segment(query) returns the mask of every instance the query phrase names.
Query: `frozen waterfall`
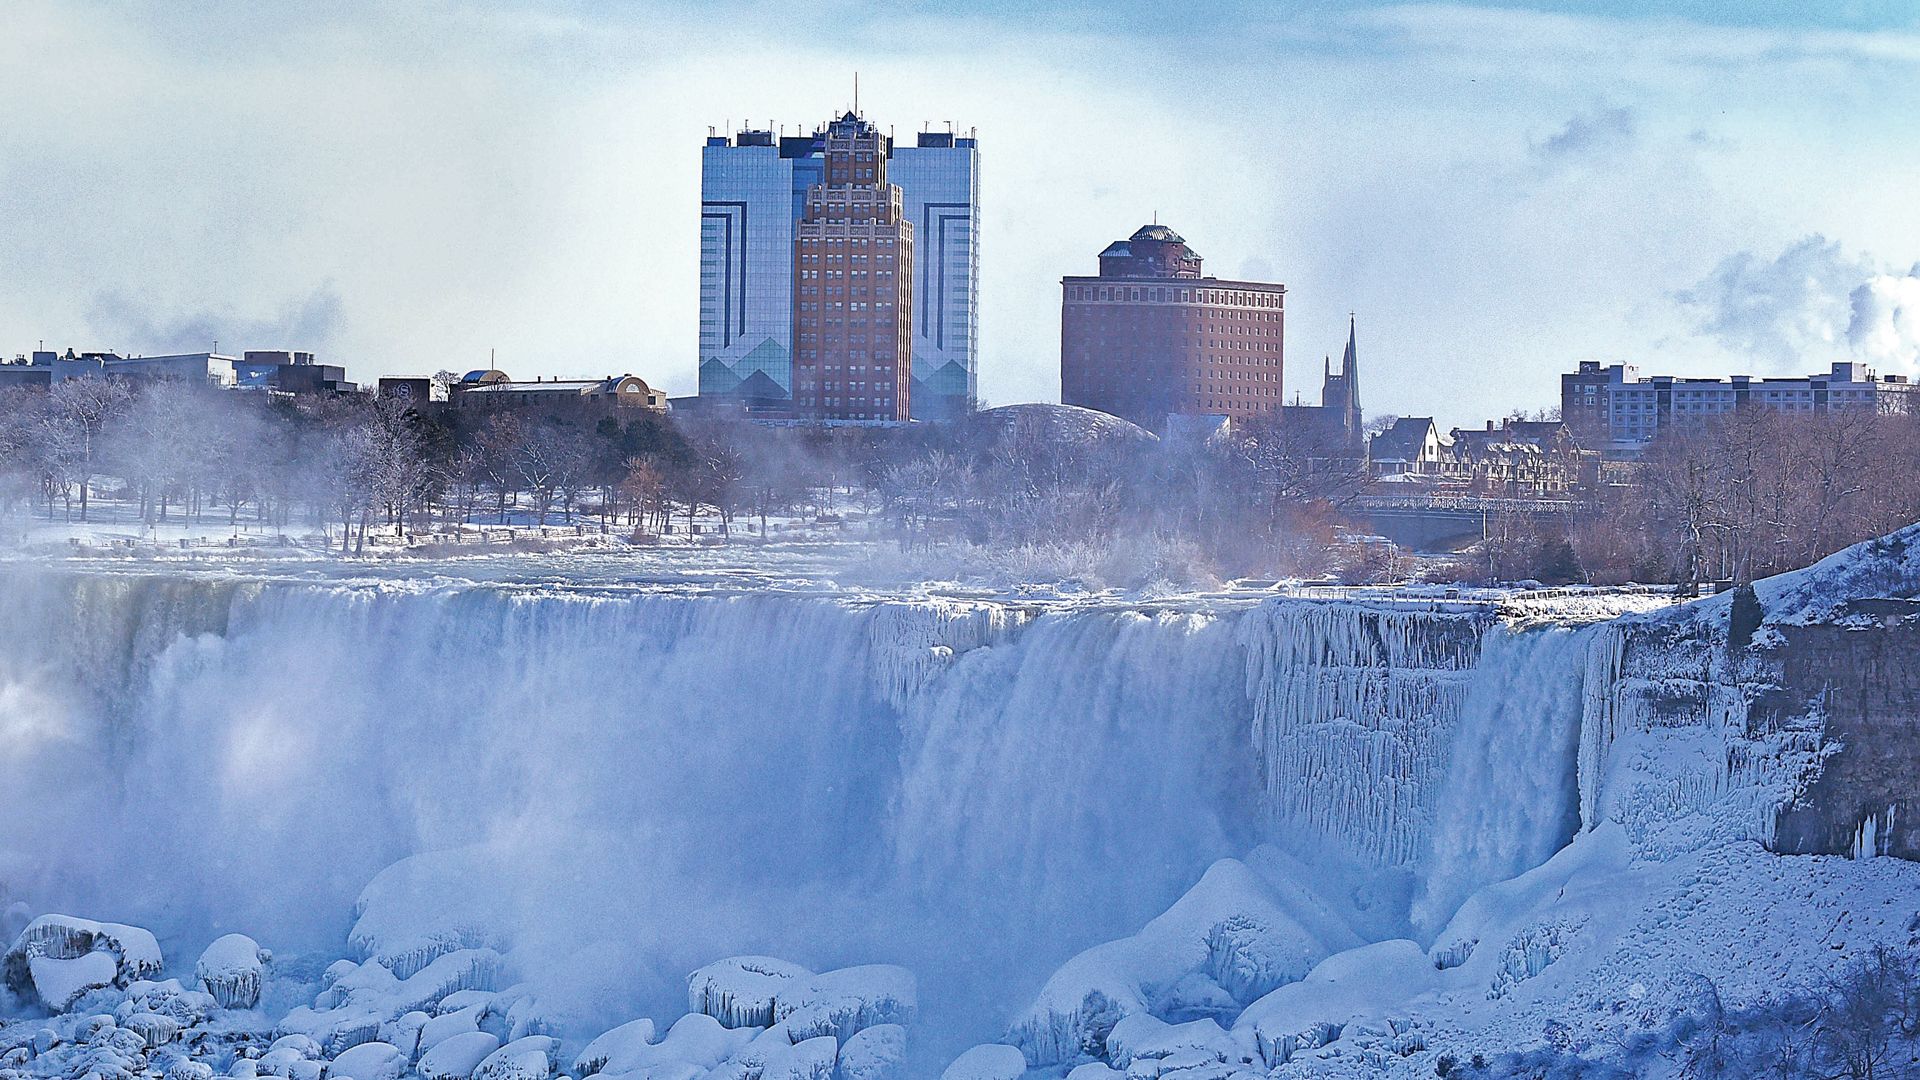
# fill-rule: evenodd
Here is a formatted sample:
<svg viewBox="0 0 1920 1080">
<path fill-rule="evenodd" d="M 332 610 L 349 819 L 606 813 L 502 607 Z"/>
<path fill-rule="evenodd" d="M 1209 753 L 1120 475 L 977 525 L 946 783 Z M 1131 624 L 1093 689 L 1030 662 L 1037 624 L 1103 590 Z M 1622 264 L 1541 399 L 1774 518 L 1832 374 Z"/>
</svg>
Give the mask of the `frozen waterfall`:
<svg viewBox="0 0 1920 1080">
<path fill-rule="evenodd" d="M 281 957 L 337 955 L 343 941 L 406 972 L 458 948 L 490 947 L 581 1030 L 647 1013 L 668 1020 L 686 1006 L 685 973 L 724 956 L 761 952 L 822 970 L 853 963 L 902 963 L 919 973 L 927 1032 L 953 1049 L 992 1035 L 1049 971 L 1084 947 L 1130 933 L 1180 896 L 1212 862 L 1269 841 L 1301 857 L 1427 877 L 1421 913 L 1439 918 L 1470 889 L 1544 860 L 1576 826 L 1585 632 L 1505 632 L 1486 606 L 1397 607 L 1276 600 L 1200 613 L 1109 605 L 1034 612 L 1010 601 L 895 601 L 779 594 L 205 578 L 67 571 L 0 565 L 0 776 L 13 826 L 0 839 L 0 889 L 35 906 L 154 927 L 170 955 L 193 955 L 223 933 L 245 932 Z"/>
</svg>

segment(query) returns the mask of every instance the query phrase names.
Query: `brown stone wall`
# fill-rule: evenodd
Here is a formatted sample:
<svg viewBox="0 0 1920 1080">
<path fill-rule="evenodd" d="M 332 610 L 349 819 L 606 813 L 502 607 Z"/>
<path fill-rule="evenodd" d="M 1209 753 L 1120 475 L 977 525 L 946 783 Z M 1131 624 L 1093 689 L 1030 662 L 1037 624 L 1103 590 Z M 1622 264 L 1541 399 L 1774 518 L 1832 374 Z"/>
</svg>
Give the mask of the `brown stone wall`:
<svg viewBox="0 0 1920 1080">
<path fill-rule="evenodd" d="M 1820 625 L 1784 628 L 1784 685 L 1808 706 L 1825 712 L 1825 744 L 1836 748 L 1825 759 L 1818 778 L 1778 817 L 1775 847 L 1782 852 L 1843 854 L 1852 850 L 1862 824 L 1870 815 L 1880 818 L 1879 853 L 1920 860 L 1920 621 L 1908 619 L 1865 626 Z M 1891 829 L 1885 827 L 1891 806 Z"/>
</svg>

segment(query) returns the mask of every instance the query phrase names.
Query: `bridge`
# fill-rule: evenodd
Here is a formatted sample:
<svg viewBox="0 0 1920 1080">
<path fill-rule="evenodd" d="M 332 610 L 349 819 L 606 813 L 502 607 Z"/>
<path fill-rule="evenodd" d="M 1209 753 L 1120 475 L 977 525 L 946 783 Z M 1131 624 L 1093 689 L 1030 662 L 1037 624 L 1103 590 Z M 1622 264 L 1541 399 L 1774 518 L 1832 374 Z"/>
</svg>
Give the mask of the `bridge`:
<svg viewBox="0 0 1920 1080">
<path fill-rule="evenodd" d="M 1355 523 L 1409 550 L 1431 553 L 1456 552 L 1484 539 L 1492 523 L 1501 518 L 1521 516 L 1535 523 L 1564 522 L 1576 509 L 1574 500 L 1511 498 L 1450 494 L 1367 494 L 1357 497 L 1343 508 Z"/>
</svg>

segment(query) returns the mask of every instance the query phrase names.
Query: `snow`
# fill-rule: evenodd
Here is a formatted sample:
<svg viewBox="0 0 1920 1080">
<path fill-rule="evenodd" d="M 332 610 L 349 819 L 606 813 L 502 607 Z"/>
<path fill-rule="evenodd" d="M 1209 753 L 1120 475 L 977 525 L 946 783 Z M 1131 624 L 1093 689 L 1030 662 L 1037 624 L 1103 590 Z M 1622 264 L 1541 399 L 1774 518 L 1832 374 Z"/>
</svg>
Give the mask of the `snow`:
<svg viewBox="0 0 1920 1080">
<path fill-rule="evenodd" d="M 640 1018 L 614 1028 L 594 1038 L 575 1058 L 572 1065 L 573 1074 L 581 1079 L 612 1067 L 613 1072 L 625 1071 L 636 1053 L 643 1053 L 655 1041 L 656 1027 L 651 1018 Z"/>
<path fill-rule="evenodd" d="M 1339 925 L 1322 906 L 1301 903 L 1301 896 L 1280 891 L 1239 860 L 1217 861 L 1179 901 L 1131 937 L 1097 946 L 1075 957 L 1057 971 L 1009 1032 L 1009 1039 L 1039 1065 L 1068 1061 L 1082 1053 L 1105 1054 L 1110 1033 L 1128 1018 L 1153 1011 L 1172 1012 L 1186 1003 L 1155 993 L 1159 987 L 1187 987 L 1189 1001 L 1196 976 L 1203 976 L 1235 1003 L 1235 1011 L 1275 987 L 1297 979 L 1332 952 L 1361 944 L 1352 930 Z M 1223 980 L 1236 988 L 1238 997 L 1228 992 Z"/>
<path fill-rule="evenodd" d="M 404 980 L 376 962 L 368 961 L 340 974 L 314 1000 L 313 1005 L 294 1009 L 278 1024 L 281 1032 L 306 1034 L 333 1053 L 375 1037 L 383 1024 L 416 1010 L 424 1010 L 458 989 L 490 988 L 501 960 L 492 950 L 463 950 L 442 955 Z"/>
<path fill-rule="evenodd" d="M 1220 1063 L 1238 1063 L 1247 1059 L 1242 1046 L 1212 1018 L 1172 1025 L 1147 1013 L 1139 1013 L 1127 1017 L 1115 1025 L 1107 1040 L 1107 1056 L 1114 1066 L 1131 1072 L 1137 1062 L 1162 1060 L 1176 1055 L 1187 1057 L 1196 1055 L 1209 1061 Z"/>
<path fill-rule="evenodd" d="M 343 1080 L 396 1080 L 407 1070 L 408 1057 L 392 1044 L 376 1041 L 357 1044 L 341 1053 L 328 1065 L 328 1075 Z"/>
<path fill-rule="evenodd" d="M 690 1066 L 702 1071 L 716 1067 L 750 1043 L 759 1032 L 754 1029 L 729 1029 L 705 1014 L 688 1014 L 675 1022 L 658 1043 L 638 1042 L 636 1028 L 617 1041 L 617 1045 L 605 1045 L 600 1048 L 608 1054 L 608 1060 L 598 1071 L 601 1076 L 614 1077 L 636 1074 L 643 1077 L 651 1071 L 674 1065 Z"/>
<path fill-rule="evenodd" d="M 830 1035 L 823 1035 L 777 1048 L 777 1052 L 768 1055 L 759 1080 L 832 1080 L 839 1046 L 838 1040 Z"/>
<path fill-rule="evenodd" d="M 417 1070 L 423 1080 L 467 1080 L 480 1063 L 496 1051 L 501 1046 L 499 1038 L 489 1032 L 471 1031 L 450 1036 L 436 1043 L 419 1058 Z"/>
<path fill-rule="evenodd" d="M 838 1066 L 842 1080 L 905 1080 L 908 1031 L 903 1025 L 882 1024 L 865 1028 L 851 1036 L 839 1051 Z"/>
<path fill-rule="evenodd" d="M 543 1080 L 555 1071 L 553 1057 L 559 1042 L 550 1036 L 533 1035 L 516 1039 L 501 1046 L 483 1059 L 471 1074 L 472 1080 Z"/>
<path fill-rule="evenodd" d="M 57 1011 L 67 1009 L 77 997 L 89 990 L 111 986 L 119 977 L 118 959 L 108 951 L 86 953 L 68 960 L 35 955 L 26 961 L 32 987 L 37 997 L 50 1008 Z"/>
<path fill-rule="evenodd" d="M 480 1021 L 487 1008 L 487 1003 L 475 1003 L 456 1008 L 449 1008 L 455 995 L 449 995 L 438 1004 L 438 1014 L 431 1017 L 421 1026 L 417 1043 L 422 1050 L 429 1050 L 451 1038 L 480 1031 Z"/>
<path fill-rule="evenodd" d="M 1002 1044 L 984 1044 L 965 1051 L 950 1064 L 941 1075 L 941 1080 L 1021 1080 L 1027 1071 L 1027 1064 L 1021 1052 L 1015 1047 Z"/>
<path fill-rule="evenodd" d="M 1297 1050 L 1333 1041 L 1356 1019 L 1375 1019 L 1438 986 L 1436 967 L 1417 943 L 1403 939 L 1382 942 L 1336 954 L 1321 963 L 1301 981 L 1277 989 L 1249 1006 L 1235 1023 L 1235 1032 L 1252 1032 L 1264 1061 L 1271 1067 L 1286 1063 Z"/>
</svg>

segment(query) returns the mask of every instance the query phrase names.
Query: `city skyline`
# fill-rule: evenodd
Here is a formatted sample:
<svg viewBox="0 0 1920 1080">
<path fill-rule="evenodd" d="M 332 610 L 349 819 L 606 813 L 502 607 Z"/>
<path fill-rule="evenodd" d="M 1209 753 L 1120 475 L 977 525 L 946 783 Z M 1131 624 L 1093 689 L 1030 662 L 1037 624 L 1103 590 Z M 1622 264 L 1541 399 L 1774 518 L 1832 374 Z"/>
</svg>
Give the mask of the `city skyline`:
<svg viewBox="0 0 1920 1080">
<path fill-rule="evenodd" d="M 1663 16 L 1647 5 L 1428 7 L 1324 5 L 1280 17 L 1243 7 L 1208 9 L 1171 23 L 1136 7 L 1031 16 L 983 6 L 865 20 L 828 8 L 830 46 L 769 16 L 719 54 L 701 37 L 713 18 L 686 8 L 349 7 L 318 13 L 25 3 L 0 15 L 0 61 L 22 72 L 59 54 L 90 57 L 88 80 L 11 80 L 0 92 L 12 124 L 6 205 L 17 268 L 0 294 L 0 326 L 18 352 L 34 342 L 153 353 L 231 344 L 314 350 L 361 377 L 478 364 L 489 349 L 524 376 L 636 371 L 679 395 L 695 391 L 697 138 L 733 116 L 822 117 L 851 102 L 851 72 L 861 71 L 863 101 L 905 133 L 963 118 L 992 148 L 991 210 L 982 220 L 980 388 L 987 403 L 1057 398 L 1058 278 L 1156 212 L 1202 242 L 1220 276 L 1286 281 L 1297 357 L 1337 350 L 1350 309 L 1367 325 L 1373 409 L 1460 421 L 1553 403 L 1559 373 L 1585 358 L 1683 374 L 1803 374 L 1845 359 L 1911 374 L 1920 344 L 1920 224 L 1904 207 L 1903 180 L 1920 168 L 1920 35 L 1891 8 L 1692 5 Z M 1312 398 L 1318 373 L 1300 365 L 1284 391 Z"/>
</svg>

